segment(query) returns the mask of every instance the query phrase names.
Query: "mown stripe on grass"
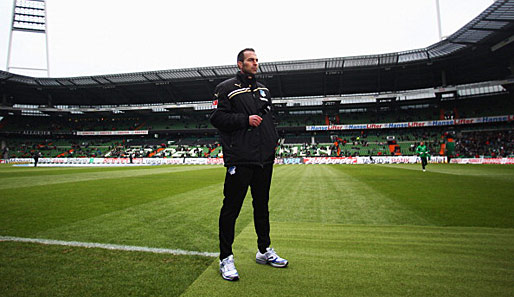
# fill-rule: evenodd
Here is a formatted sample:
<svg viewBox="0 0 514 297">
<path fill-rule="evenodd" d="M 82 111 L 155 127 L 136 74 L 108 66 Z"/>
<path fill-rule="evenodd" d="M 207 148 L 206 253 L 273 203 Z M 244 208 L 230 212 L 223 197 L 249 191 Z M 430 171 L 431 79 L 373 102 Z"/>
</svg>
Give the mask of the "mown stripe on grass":
<svg viewBox="0 0 514 297">
<path fill-rule="evenodd" d="M 514 185 L 514 167 L 490 166 L 472 166 L 456 167 L 449 164 L 434 164 L 433 168 L 443 172 L 457 170 L 462 170 L 462 174 L 448 174 L 407 170 L 403 169 L 407 164 L 402 165 L 380 166 L 373 165 L 351 166 L 332 166 L 350 175 L 364 184 L 399 204 L 410 209 L 434 225 L 445 226 L 464 226 L 505 227 L 510 228 L 514 227 L 514 205 L 512 201 L 512 189 Z M 406 221 L 398 224 L 413 224 Z"/>
<path fill-rule="evenodd" d="M 175 172 L 126 178 L 110 178 L 88 181 L 64 183 L 47 186 L 37 186 L 21 188 L 0 190 L 0 235 L 41 238 L 55 238 L 67 240 L 76 240 L 76 237 L 69 238 L 41 235 L 38 232 L 116 211 L 147 203 L 211 185 L 221 183 L 223 176 L 223 167 L 212 167 L 208 166 L 198 171 L 191 171 Z M 85 239 L 77 239 L 81 241 L 104 242 L 126 244 L 127 242 L 119 242 Z M 220 185 L 216 196 L 220 197 L 222 185 Z M 190 209 L 193 216 L 196 205 Z M 128 243 L 134 245 L 147 245 L 138 243 Z M 187 250 L 191 249 L 188 247 L 178 247 Z M 169 213 L 176 213 L 172 209 Z M 177 246 L 173 245 L 168 247 L 174 248 Z M 155 246 L 164 246 L 159 244 Z"/>
<path fill-rule="evenodd" d="M 225 282 L 219 275 L 217 261 L 213 260 L 211 265 L 187 290 L 182 296 L 259 296 L 263 294 L 270 296 L 437 296 L 511 296 L 514 276 L 514 229 L 446 227 L 403 226 L 378 226 L 327 224 L 300 222 L 271 222 L 272 244 L 279 255 L 289 260 L 289 268 L 281 269 L 255 263 L 256 236 L 252 225 L 247 226 L 234 242 L 235 263 L 241 279 L 238 283 Z"/>
<path fill-rule="evenodd" d="M 434 173 L 464 176 L 473 176 L 500 179 L 512 180 L 514 176 L 514 166 L 506 165 L 496 165 L 490 164 L 486 165 L 466 164 L 428 164 L 424 173 L 425 174 Z M 422 172 L 421 164 L 375 164 L 374 166 L 408 170 Z"/>
<path fill-rule="evenodd" d="M 132 252 L 94 248 L 73 247 L 17 242 L 2 241 L 0 245 L 0 296 L 5 297 L 11 296 L 21 297 L 44 296 L 62 297 L 75 296 L 85 297 L 150 296 L 179 296 L 205 269 L 212 261 L 213 257 L 161 254 L 142 252 Z"/>
<path fill-rule="evenodd" d="M 0 179 L 0 189 L 5 189 L 26 187 L 48 185 L 75 182 L 90 181 L 94 180 L 123 178 L 136 177 L 151 175 L 173 173 L 191 171 L 212 169 L 214 166 L 199 165 L 197 166 L 170 166 L 154 167 L 146 169 L 135 169 L 132 167 L 127 170 L 103 170 L 100 168 L 93 172 L 82 173 L 66 172 L 65 174 L 57 175 L 45 175 L 45 174 L 34 176 L 34 175 L 22 177 L 9 177 Z"/>
<path fill-rule="evenodd" d="M 218 246 L 218 216 L 222 203 L 222 184 L 215 184 L 207 186 L 197 184 L 197 188 L 181 193 L 172 193 L 160 199 L 105 213 L 72 222 L 60 224 L 52 228 L 25 235 L 19 232 L 11 234 L 3 234 L 24 237 L 53 238 L 70 241 L 75 240 L 87 242 L 98 242 L 133 245 L 138 246 L 156 246 L 189 250 L 216 250 Z M 244 207 L 240 220 L 238 220 L 238 232 L 251 221 L 250 205 Z"/>
<path fill-rule="evenodd" d="M 89 242 L 67 241 L 55 240 L 49 239 L 31 238 L 27 238 L 7 236 L 0 236 L 0 241 L 21 242 L 33 243 L 49 245 L 56 245 L 73 247 L 96 248 L 112 250 L 128 251 L 132 251 L 154 253 L 164 254 L 183 255 L 192 255 L 210 257 L 217 257 L 219 253 L 209 252 L 189 251 L 177 249 L 156 248 L 140 246 L 119 245 L 113 244 L 95 243 Z"/>
<path fill-rule="evenodd" d="M 353 176 L 347 169 L 353 169 L 352 165 L 314 165 L 298 166 L 285 165 L 276 166 L 272 184 L 270 203 L 270 217 L 276 221 L 310 221 L 322 223 L 404 225 L 433 225 L 426 217 L 421 216 L 406 205 L 399 203 L 383 193 L 377 188 L 370 187 L 369 185 Z"/>
</svg>

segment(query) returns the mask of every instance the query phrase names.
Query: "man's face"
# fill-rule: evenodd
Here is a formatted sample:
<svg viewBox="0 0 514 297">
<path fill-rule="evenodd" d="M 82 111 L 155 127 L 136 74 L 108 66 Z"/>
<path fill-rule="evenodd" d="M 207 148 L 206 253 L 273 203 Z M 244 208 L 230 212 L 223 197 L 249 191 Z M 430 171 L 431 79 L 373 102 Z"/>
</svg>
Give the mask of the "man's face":
<svg viewBox="0 0 514 297">
<path fill-rule="evenodd" d="M 244 73 L 250 75 L 254 75 L 257 73 L 258 69 L 258 59 L 255 53 L 256 52 L 249 51 L 245 51 L 244 54 L 244 62 L 238 61 L 238 66 L 241 70 Z"/>
</svg>

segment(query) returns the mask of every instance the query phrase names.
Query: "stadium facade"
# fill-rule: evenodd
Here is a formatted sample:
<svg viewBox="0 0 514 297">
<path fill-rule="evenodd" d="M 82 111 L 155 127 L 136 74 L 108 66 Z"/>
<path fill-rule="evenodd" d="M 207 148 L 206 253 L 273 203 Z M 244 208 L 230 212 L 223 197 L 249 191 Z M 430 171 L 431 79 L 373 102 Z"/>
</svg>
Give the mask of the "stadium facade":
<svg viewBox="0 0 514 297">
<path fill-rule="evenodd" d="M 413 155 L 412 146 L 421 139 L 431 141 L 433 155 L 472 156 L 511 156 L 514 107 L 514 1 L 501 0 L 496 2 L 462 28 L 442 41 L 422 49 L 374 55 L 281 62 L 261 63 L 259 78 L 271 91 L 281 139 L 279 154 L 288 157 L 339 156 Z M 107 75 L 54 78 L 37 78 L 0 71 L 0 136 L 4 157 L 29 157 L 35 150 L 46 149 L 47 157 L 107 157 L 133 155 L 147 157 L 219 156 L 221 152 L 217 149 L 216 132 L 208 122 L 208 116 L 213 109 L 212 96 L 216 84 L 237 73 L 237 67 L 232 65 Z M 494 149 L 475 147 L 484 139 Z M 463 147 L 471 135 L 472 143 Z M 84 150 L 85 146 L 95 148 Z"/>
</svg>

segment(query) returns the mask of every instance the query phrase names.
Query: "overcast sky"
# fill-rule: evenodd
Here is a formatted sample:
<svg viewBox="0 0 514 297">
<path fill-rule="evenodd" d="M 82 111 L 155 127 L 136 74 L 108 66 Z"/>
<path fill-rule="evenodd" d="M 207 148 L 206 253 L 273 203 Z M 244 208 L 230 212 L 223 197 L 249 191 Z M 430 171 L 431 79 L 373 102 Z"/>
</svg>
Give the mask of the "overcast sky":
<svg viewBox="0 0 514 297">
<path fill-rule="evenodd" d="M 373 0 L 337 1 L 321 0 L 311 1 L 293 0 L 227 1 L 105 0 L 47 0 L 47 20 L 49 45 L 50 77 L 60 77 L 123 73 L 235 64 L 237 52 L 244 47 L 254 47 L 261 62 L 271 62 L 291 60 L 341 57 L 388 53 L 423 48 L 439 41 L 436 8 L 436 0 Z M 492 4 L 494 0 L 440 0 L 441 19 L 443 36 L 451 35 Z M 31 34 L 14 31 L 11 65 L 18 67 L 45 68 L 46 55 L 43 34 Z M 13 0 L 0 0 L 0 69 L 7 70 L 7 55 L 12 16 Z M 24 74 L 45 77 L 47 72 L 24 73 Z"/>
</svg>

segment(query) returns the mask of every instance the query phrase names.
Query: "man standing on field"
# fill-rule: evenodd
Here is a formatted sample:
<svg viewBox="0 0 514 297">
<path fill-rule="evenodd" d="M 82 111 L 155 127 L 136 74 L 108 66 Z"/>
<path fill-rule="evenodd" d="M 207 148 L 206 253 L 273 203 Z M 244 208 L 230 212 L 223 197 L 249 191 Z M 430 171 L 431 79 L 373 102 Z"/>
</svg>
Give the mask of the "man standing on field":
<svg viewBox="0 0 514 297">
<path fill-rule="evenodd" d="M 236 220 L 239 214 L 248 189 L 251 189 L 255 230 L 257 234 L 257 247 L 256 262 L 260 264 L 269 264 L 274 267 L 284 267 L 288 266 L 288 261 L 278 256 L 271 247 L 268 201 L 278 135 L 275 128 L 271 112 L 271 96 L 269 90 L 262 84 L 257 81 L 255 76 L 258 70 L 258 59 L 253 49 L 247 48 L 239 52 L 237 59 L 239 71 L 236 76 L 221 83 L 215 88 L 215 98 L 218 102 L 217 109 L 211 114 L 210 122 L 219 130 L 223 152 L 224 163 L 227 168 L 224 187 L 224 198 L 219 220 L 220 262 L 220 272 L 223 279 L 231 281 L 238 280 L 239 276 L 234 264 L 232 248 Z"/>
<path fill-rule="evenodd" d="M 419 156 L 421 160 L 423 173 L 424 172 L 426 171 L 425 168 L 428 162 L 429 155 L 428 150 L 426 146 L 423 141 L 421 141 L 419 146 L 416 148 L 416 152 Z"/>
</svg>

